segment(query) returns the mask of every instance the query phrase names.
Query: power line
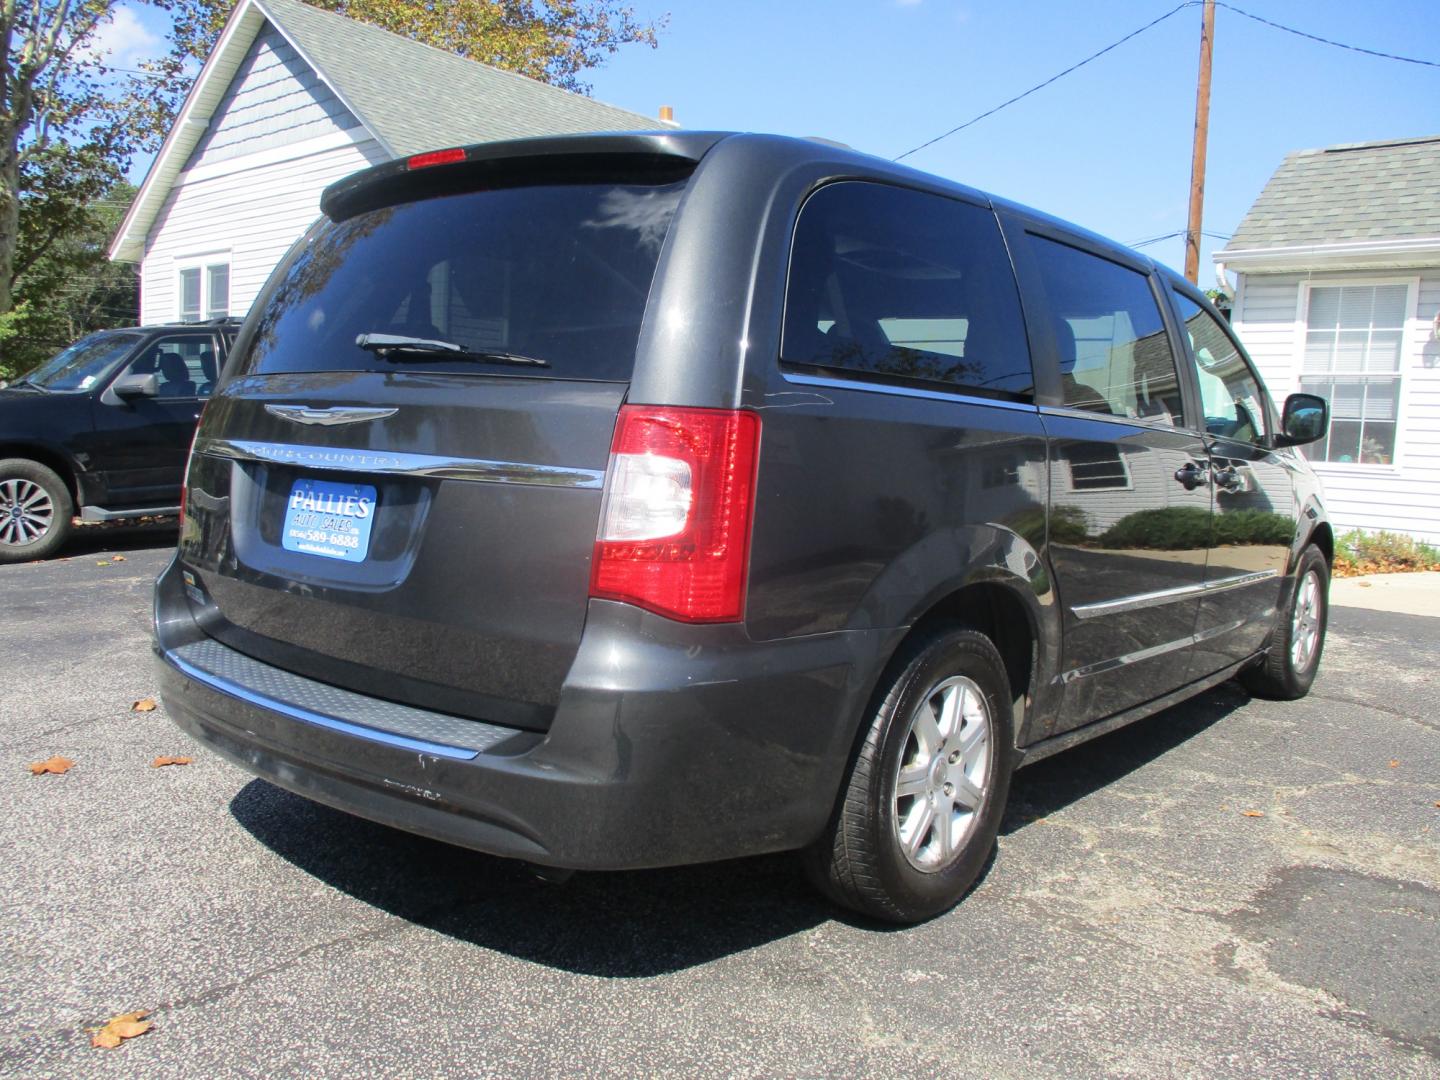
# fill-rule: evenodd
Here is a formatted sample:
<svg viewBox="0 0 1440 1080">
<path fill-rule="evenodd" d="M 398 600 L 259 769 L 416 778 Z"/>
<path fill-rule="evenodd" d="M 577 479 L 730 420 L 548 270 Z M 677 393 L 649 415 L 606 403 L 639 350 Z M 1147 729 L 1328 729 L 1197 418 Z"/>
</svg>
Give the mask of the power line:
<svg viewBox="0 0 1440 1080">
<path fill-rule="evenodd" d="M 1198 0 L 1186 0 L 1172 9 L 1148 23 L 1053 76 L 971 119 L 895 157 L 893 161 L 899 161 L 965 129 L 1042 89 L 1095 60 L 1189 7 L 1195 6 Z"/>
<path fill-rule="evenodd" d="M 1125 246 L 1136 249 L 1141 248 L 1170 239 L 1184 235 L 1187 230 L 1181 229 L 1160 235 L 1144 239 L 1128 242 Z"/>
<path fill-rule="evenodd" d="M 1216 0 L 1216 6 L 1275 29 L 1330 46 L 1379 58 L 1419 65 L 1440 68 L 1440 62 L 1388 53 L 1332 40 L 1267 19 L 1234 6 L 1221 0 Z"/>
<path fill-rule="evenodd" d="M 893 161 L 900 161 L 979 122 L 1018 102 L 1083 67 L 1187 8 L 1200 6 L 1202 0 L 1186 0 L 1174 8 L 1091 55 L 1017 95 L 949 130 L 895 157 Z M 1440 67 L 1440 62 L 1394 54 L 1336 41 L 1258 16 L 1220 0 L 1216 0 L 1216 6 L 1270 27 L 1320 43 L 1374 57 L 1430 67 Z"/>
</svg>

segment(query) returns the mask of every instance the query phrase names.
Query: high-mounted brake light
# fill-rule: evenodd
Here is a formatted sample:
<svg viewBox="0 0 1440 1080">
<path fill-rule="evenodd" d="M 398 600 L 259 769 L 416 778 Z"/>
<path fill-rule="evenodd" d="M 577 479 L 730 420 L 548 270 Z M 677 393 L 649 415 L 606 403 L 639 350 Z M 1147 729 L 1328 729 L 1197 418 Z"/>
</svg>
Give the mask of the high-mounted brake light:
<svg viewBox="0 0 1440 1080">
<path fill-rule="evenodd" d="M 424 168 L 457 162 L 466 160 L 466 151 L 462 148 L 450 148 L 441 150 L 423 153 L 411 156 L 406 161 L 406 168 L 411 171 Z"/>
<path fill-rule="evenodd" d="M 600 528 L 593 559 L 591 596 L 631 603 L 682 622 L 733 622 L 743 617 L 760 427 L 759 415 L 744 411 L 626 405 L 621 408 L 613 442 Z"/>
</svg>

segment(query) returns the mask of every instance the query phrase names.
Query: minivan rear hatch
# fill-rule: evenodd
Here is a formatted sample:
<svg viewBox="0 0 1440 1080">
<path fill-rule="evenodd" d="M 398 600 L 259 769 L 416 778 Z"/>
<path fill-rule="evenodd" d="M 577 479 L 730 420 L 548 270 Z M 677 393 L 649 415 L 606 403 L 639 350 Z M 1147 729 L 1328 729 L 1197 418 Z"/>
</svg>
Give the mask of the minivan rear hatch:
<svg viewBox="0 0 1440 1080">
<path fill-rule="evenodd" d="M 332 213 L 290 252 L 261 293 L 201 425 L 190 470 L 180 553 L 191 603 L 205 631 L 242 653 L 312 678 L 408 704 L 535 730 L 545 729 L 582 633 L 605 470 L 618 410 L 625 396 L 659 254 L 695 162 L 661 153 L 487 161 L 437 159 L 432 169 L 390 164 L 331 188 L 324 205 Z"/>
</svg>

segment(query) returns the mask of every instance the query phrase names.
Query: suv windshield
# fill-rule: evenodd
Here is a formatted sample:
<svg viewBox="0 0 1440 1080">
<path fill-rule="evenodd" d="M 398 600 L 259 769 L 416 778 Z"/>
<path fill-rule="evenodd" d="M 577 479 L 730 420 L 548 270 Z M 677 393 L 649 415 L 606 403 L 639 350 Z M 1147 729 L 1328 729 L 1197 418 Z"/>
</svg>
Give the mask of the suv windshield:
<svg viewBox="0 0 1440 1080">
<path fill-rule="evenodd" d="M 127 354 L 142 337 L 137 333 L 100 332 L 82 339 L 56 355 L 19 381 L 17 385 L 29 385 L 56 392 L 70 392 L 91 390 L 106 373 L 110 366 Z"/>
<path fill-rule="evenodd" d="M 608 380 L 628 380 L 656 262 L 685 184 L 620 182 L 530 185 L 453 194 L 377 209 L 318 227 L 275 276 L 258 305 L 263 311 L 240 371 L 257 374 L 329 370 L 421 370 Z M 395 347 L 396 338 L 413 343 L 411 348 Z"/>
</svg>

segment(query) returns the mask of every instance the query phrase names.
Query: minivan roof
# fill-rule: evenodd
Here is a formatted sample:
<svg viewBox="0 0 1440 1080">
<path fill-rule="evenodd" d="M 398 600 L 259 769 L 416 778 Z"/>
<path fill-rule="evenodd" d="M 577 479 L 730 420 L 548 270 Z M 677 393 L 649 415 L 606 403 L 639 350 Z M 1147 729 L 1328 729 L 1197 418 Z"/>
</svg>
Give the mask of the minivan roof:
<svg viewBox="0 0 1440 1080">
<path fill-rule="evenodd" d="M 1014 213 L 1083 239 L 1096 246 L 1124 254 L 1127 259 L 1172 273 L 1149 257 L 1114 240 L 1050 214 L 918 169 L 825 140 L 753 133 L 667 130 L 650 132 L 597 133 L 538 137 L 475 144 L 456 148 L 464 152 L 463 162 L 457 160 L 454 165 L 528 158 L 599 158 L 624 155 L 657 163 L 667 160 L 697 163 L 720 142 L 731 140 L 765 142 L 775 149 L 785 147 L 790 163 L 827 162 L 836 166 L 837 175 L 886 180 L 938 191 L 948 191 Z M 410 171 L 409 157 L 380 164 L 347 176 L 325 188 L 319 205 L 327 216 L 337 221 L 366 208 L 366 195 L 375 187 L 388 187 Z M 757 183 L 769 182 L 767 178 L 755 177 Z"/>
</svg>

